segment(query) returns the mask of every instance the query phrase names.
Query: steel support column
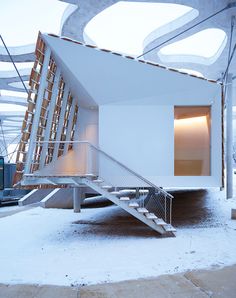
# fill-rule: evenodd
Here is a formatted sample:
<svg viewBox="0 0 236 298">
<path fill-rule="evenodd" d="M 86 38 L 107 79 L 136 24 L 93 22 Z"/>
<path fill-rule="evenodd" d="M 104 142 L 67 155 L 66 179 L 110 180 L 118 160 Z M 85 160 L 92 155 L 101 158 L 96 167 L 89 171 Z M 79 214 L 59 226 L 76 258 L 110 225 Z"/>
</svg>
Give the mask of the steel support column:
<svg viewBox="0 0 236 298">
<path fill-rule="evenodd" d="M 84 198 L 84 193 L 82 189 L 83 188 L 75 187 L 73 189 L 73 204 L 74 212 L 77 213 L 81 212 L 81 203 L 83 202 Z"/>
<path fill-rule="evenodd" d="M 232 97 L 232 74 L 228 74 L 226 100 L 226 194 L 227 198 L 232 198 L 233 196 L 233 119 L 232 114 L 233 110 Z"/>
</svg>

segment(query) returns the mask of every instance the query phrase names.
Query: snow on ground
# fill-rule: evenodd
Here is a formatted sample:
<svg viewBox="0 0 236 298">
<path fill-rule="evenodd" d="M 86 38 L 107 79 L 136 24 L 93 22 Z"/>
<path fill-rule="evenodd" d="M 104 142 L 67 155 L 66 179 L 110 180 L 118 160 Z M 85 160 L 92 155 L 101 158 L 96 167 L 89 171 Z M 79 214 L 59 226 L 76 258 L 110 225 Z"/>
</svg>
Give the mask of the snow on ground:
<svg viewBox="0 0 236 298">
<path fill-rule="evenodd" d="M 1 214 L 8 212 L 12 212 L 17 210 L 20 208 L 17 206 L 5 206 L 1 208 L 0 209 L 0 214 L 3 213 Z"/>
<path fill-rule="evenodd" d="M 236 221 L 230 220 L 231 207 L 235 207 L 236 203 L 232 200 L 226 201 L 215 196 L 212 205 L 216 213 L 217 224 L 207 226 L 187 225 L 179 226 L 176 238 L 170 238 L 160 237 L 154 232 L 128 215 L 118 207 L 112 206 L 94 209 L 83 209 L 81 214 L 75 214 L 72 210 L 44 209 L 39 207 L 28 210 L 0 219 L 0 283 L 29 283 L 69 285 L 94 284 L 98 283 L 157 276 L 162 274 L 173 273 L 194 269 L 228 265 L 236 263 L 236 254 L 235 250 L 236 238 Z"/>
</svg>

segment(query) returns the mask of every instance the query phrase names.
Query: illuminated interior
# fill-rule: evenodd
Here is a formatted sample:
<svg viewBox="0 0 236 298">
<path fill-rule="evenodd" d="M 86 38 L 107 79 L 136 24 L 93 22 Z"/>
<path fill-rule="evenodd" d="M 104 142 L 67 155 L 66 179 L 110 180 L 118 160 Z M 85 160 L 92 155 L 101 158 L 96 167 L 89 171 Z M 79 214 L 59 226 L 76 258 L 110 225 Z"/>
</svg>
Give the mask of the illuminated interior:
<svg viewBox="0 0 236 298">
<path fill-rule="evenodd" d="M 194 107 L 190 107 L 175 107 L 175 119 L 174 123 L 175 145 L 175 151 L 174 149 L 175 159 L 174 170 L 175 176 L 210 176 L 210 156 L 211 122 L 210 107 L 202 106 Z"/>
</svg>

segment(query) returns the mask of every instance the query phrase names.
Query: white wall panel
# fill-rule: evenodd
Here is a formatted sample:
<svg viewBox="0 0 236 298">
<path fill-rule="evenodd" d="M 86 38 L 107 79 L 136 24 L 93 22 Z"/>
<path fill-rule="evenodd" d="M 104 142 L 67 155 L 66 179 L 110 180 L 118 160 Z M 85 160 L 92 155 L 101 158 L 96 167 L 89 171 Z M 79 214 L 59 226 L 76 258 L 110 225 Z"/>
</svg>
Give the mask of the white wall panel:
<svg viewBox="0 0 236 298">
<path fill-rule="evenodd" d="M 174 121 L 173 107 L 169 106 L 146 106 L 142 105 L 136 106 L 122 106 L 106 105 L 99 108 L 99 142 L 100 148 L 115 158 L 143 176 L 147 177 L 152 176 L 172 176 L 174 172 Z M 107 169 L 107 175 L 113 175 L 112 170 Z"/>
</svg>

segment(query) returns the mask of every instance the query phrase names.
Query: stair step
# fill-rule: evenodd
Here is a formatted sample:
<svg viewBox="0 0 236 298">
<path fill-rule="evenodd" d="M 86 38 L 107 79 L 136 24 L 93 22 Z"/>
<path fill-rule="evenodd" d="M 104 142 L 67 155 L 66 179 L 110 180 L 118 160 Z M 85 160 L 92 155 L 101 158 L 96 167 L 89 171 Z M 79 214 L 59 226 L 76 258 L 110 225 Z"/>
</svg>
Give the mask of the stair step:
<svg viewBox="0 0 236 298">
<path fill-rule="evenodd" d="M 110 193 L 110 194 L 118 196 L 116 195 L 120 195 L 120 192 L 118 191 L 113 191 L 111 192 Z"/>
<path fill-rule="evenodd" d="M 168 224 L 164 225 L 163 228 L 164 228 L 166 232 L 176 232 L 176 230 L 172 225 Z"/>
<path fill-rule="evenodd" d="M 130 207 L 136 208 L 140 206 L 139 205 L 137 202 L 130 202 L 129 204 L 129 208 Z"/>
<path fill-rule="evenodd" d="M 84 177 L 91 178 L 95 178 L 98 176 L 92 173 L 88 173 L 84 175 L 86 176 Z"/>
<path fill-rule="evenodd" d="M 153 213 L 147 213 L 145 214 L 148 219 L 153 219 L 151 220 L 158 219 L 156 215 Z"/>
<path fill-rule="evenodd" d="M 154 222 L 158 225 L 164 226 L 168 224 L 162 219 L 160 218 L 157 219 L 155 219 Z"/>
<path fill-rule="evenodd" d="M 95 179 L 97 180 L 93 180 L 93 182 L 99 184 L 103 182 L 105 182 L 101 179 Z"/>
<path fill-rule="evenodd" d="M 119 191 L 121 192 L 119 193 L 124 194 L 131 194 L 135 195 L 136 194 L 136 190 L 134 189 L 124 189 Z M 144 195 L 149 193 L 149 190 L 143 189 L 139 189 L 138 194 L 140 195 Z"/>
<path fill-rule="evenodd" d="M 149 192 L 150 191 L 145 189 L 141 189 L 137 192 L 139 192 L 139 194 L 148 194 Z"/>
<path fill-rule="evenodd" d="M 107 190 L 112 188 L 113 187 L 109 185 L 105 185 L 100 188 L 104 189 L 108 189 Z"/>
<path fill-rule="evenodd" d="M 120 201 L 129 201 L 131 199 L 129 197 L 125 196 L 121 197 L 120 196 Z"/>
<path fill-rule="evenodd" d="M 137 211 L 140 213 L 149 213 L 149 211 L 145 208 L 137 208 Z"/>
<path fill-rule="evenodd" d="M 120 194 L 128 193 L 133 194 L 137 193 L 136 192 L 136 190 L 134 189 L 122 189 L 121 191 L 120 189 Z"/>
</svg>

